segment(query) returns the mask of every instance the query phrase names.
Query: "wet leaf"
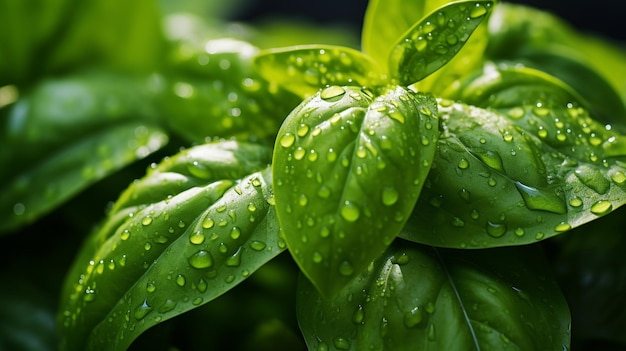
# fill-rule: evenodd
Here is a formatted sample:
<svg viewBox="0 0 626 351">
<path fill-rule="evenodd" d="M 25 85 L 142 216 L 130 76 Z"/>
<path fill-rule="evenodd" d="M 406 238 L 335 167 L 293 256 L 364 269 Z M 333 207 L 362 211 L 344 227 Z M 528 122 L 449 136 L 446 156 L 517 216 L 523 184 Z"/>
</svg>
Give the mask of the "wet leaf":
<svg viewBox="0 0 626 351">
<path fill-rule="evenodd" d="M 570 318 L 567 303 L 554 279 L 546 273 L 546 262 L 537 246 L 502 248 L 495 250 L 463 250 L 439 249 L 398 241 L 331 300 L 325 300 L 306 279 L 300 279 L 297 298 L 298 319 L 309 350 L 498 350 L 560 350 L 569 348 Z"/>
<path fill-rule="evenodd" d="M 376 62 L 368 56 L 357 50 L 339 46 L 304 45 L 277 49 L 268 49 L 260 52 L 255 59 L 255 64 L 260 74 L 270 82 L 274 82 L 303 97 L 308 97 L 327 85 L 356 85 L 368 86 L 380 84 L 384 78 Z"/>
<path fill-rule="evenodd" d="M 90 185 L 129 164 L 150 154 L 165 145 L 169 139 L 162 129 L 150 124 L 128 122 L 109 126 L 101 130 L 91 132 L 48 154 L 47 158 L 41 161 L 32 163 L 14 174 L 2 187 L 0 194 L 0 233 L 5 233 L 31 223 Z"/>
<path fill-rule="evenodd" d="M 435 9 L 448 3 L 448 0 L 433 0 L 415 1 L 393 0 L 370 0 L 368 4 L 365 15 L 362 36 L 362 45 L 363 51 L 369 55 L 381 65 L 385 71 L 388 71 L 388 61 L 389 55 L 398 39 L 425 16 Z"/>
<path fill-rule="evenodd" d="M 447 63 L 455 56 L 468 40 L 473 32 L 488 15 L 493 5 L 493 1 L 462 1 L 449 4 L 433 12 L 409 29 L 396 43 L 389 56 L 389 73 L 391 77 L 396 79 L 400 85 L 410 85 L 421 80 L 437 70 Z"/>
<path fill-rule="evenodd" d="M 303 272 L 324 295 L 330 296 L 361 271 L 390 244 L 405 222 L 418 196 L 430 166 L 438 131 L 438 125 L 434 100 L 428 96 L 411 92 L 400 87 L 391 88 L 381 96 L 375 97 L 369 91 L 356 87 L 331 86 L 306 100 L 289 115 L 278 134 L 273 159 L 274 188 L 276 195 L 277 213 L 290 251 Z"/>
<path fill-rule="evenodd" d="M 124 350 L 140 333 L 154 325 L 208 302 L 233 287 L 283 250 L 286 246 L 279 237 L 277 223 L 271 203 L 270 170 L 253 172 L 262 167 L 251 146 L 231 142 L 202 145 L 185 151 L 172 162 L 165 161 L 164 165 L 149 174 L 135 186 L 137 198 L 126 192 L 119 201 L 127 203 L 114 208 L 105 221 L 90 237 L 76 259 L 67 277 L 60 307 L 59 322 L 62 337 L 61 344 L 63 350 L 86 349 Z M 147 178 L 163 174 L 178 174 L 180 177 L 162 178 L 161 189 Z M 251 157 L 248 162 L 237 150 L 241 145 Z M 265 148 L 257 147 L 256 154 L 268 154 Z M 152 191 L 139 191 L 142 186 L 148 186 Z M 226 169 L 220 169 L 218 160 L 222 160 Z M 206 152 L 213 155 L 207 163 Z M 165 197 L 158 200 L 155 192 Z M 169 187 L 176 193 L 170 196 Z M 199 175 L 196 170 L 206 171 Z M 181 182 L 186 176 L 190 180 Z"/>
<path fill-rule="evenodd" d="M 489 109 L 442 101 L 440 105 L 441 120 L 445 131 L 440 137 L 438 148 L 426 186 L 402 237 L 436 246 L 455 247 L 491 247 L 532 243 L 563 233 L 607 214 L 626 203 L 626 147 L 624 136 L 595 121 L 568 90 L 550 77 L 533 70 L 516 68 L 499 70 L 494 68 L 470 81 L 459 93 L 460 99 Z"/>
</svg>

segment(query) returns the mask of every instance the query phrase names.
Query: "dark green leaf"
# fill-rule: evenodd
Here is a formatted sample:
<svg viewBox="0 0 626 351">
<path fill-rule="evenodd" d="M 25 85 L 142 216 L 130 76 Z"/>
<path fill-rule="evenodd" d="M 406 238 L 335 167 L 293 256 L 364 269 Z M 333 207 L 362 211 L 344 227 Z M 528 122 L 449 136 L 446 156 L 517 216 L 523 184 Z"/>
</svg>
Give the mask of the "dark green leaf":
<svg viewBox="0 0 626 351">
<path fill-rule="evenodd" d="M 452 59 L 469 39 L 472 33 L 488 15 L 493 5 L 493 1 L 462 1 L 448 4 L 432 13 L 409 29 L 396 43 L 389 56 L 389 73 L 391 77 L 397 79 L 400 85 L 410 85 L 423 79 L 440 68 Z"/>
<path fill-rule="evenodd" d="M 438 133 L 435 100 L 428 96 L 417 94 L 400 87 L 392 88 L 377 98 L 363 88 L 332 86 L 306 100 L 289 115 L 278 134 L 273 159 L 274 188 L 276 195 L 277 213 L 290 251 L 305 274 L 324 295 L 331 296 L 362 270 L 391 243 L 404 224 L 417 199 L 431 164 Z"/>
<path fill-rule="evenodd" d="M 555 266 L 557 278 L 568 301 L 572 312 L 572 324 L 576 326 L 576 332 L 572 334 L 573 343 L 589 342 L 594 343 L 600 340 L 609 341 L 626 346 L 626 335 L 622 332 L 626 327 L 626 302 L 622 297 L 626 292 L 626 263 L 622 258 L 626 248 L 626 237 L 624 233 L 626 222 L 626 208 L 622 207 L 613 214 L 576 229 L 569 235 L 557 238 L 556 244 L 551 247 L 555 253 Z"/>
<path fill-rule="evenodd" d="M 306 279 L 300 279 L 297 303 L 298 320 L 310 350 L 431 350 L 435 351 L 462 350 L 563 350 L 569 347 L 570 318 L 567 304 L 554 280 L 546 272 L 546 262 L 537 247 L 502 248 L 495 250 L 451 250 L 420 246 L 401 241 L 395 244 L 331 300 L 325 300 Z"/>
<path fill-rule="evenodd" d="M 402 237 L 431 245 L 451 247 L 489 247 L 530 243 L 557 235 L 607 214 L 626 203 L 626 138 L 598 123 L 577 102 L 575 96 L 549 77 L 529 69 L 498 69 L 493 68 L 468 83 L 457 95 L 460 99 L 481 106 L 489 106 L 490 110 L 441 100 L 440 112 L 444 129 L 426 186 Z"/>
<path fill-rule="evenodd" d="M 45 160 L 34 163 L 14 177 L 10 182 L 2 184 L 2 191 L 0 191 L 0 232 L 6 232 L 32 222 L 88 186 L 127 165 L 155 151 L 167 143 L 168 138 L 159 127 L 139 123 L 122 123 L 91 133 L 50 154 Z"/>
<path fill-rule="evenodd" d="M 120 201 L 126 205 L 115 207 L 101 227 L 93 233 L 80 253 L 68 275 L 63 294 L 59 317 L 62 339 L 62 349 L 123 350 L 142 332 L 152 326 L 214 299 L 247 277 L 286 247 L 279 237 L 272 202 L 270 171 L 257 172 L 238 180 L 242 176 L 260 168 L 258 154 L 268 154 L 266 149 L 229 142 L 203 145 L 184 151 L 172 162 L 166 160 L 164 165 L 151 172 L 135 186 L 137 199 L 127 192 Z M 160 187 L 147 178 L 176 173 L 179 177 L 163 178 Z M 239 154 L 238 146 L 248 149 Z M 164 197 L 157 200 L 153 191 Z M 146 185 L 151 191 L 141 190 Z M 204 153 L 213 154 L 209 159 Z M 248 161 L 244 155 L 252 156 Z"/>
<path fill-rule="evenodd" d="M 308 97 L 327 85 L 366 85 L 371 86 L 381 84 L 383 77 L 380 67 L 368 56 L 357 50 L 339 46 L 306 45 L 276 49 L 268 49 L 260 52 L 254 62 L 259 73 L 269 81 L 274 82 L 303 97 Z"/>
<path fill-rule="evenodd" d="M 377 62 L 381 65 L 386 73 L 388 70 L 388 61 L 389 55 L 397 40 L 404 34 L 416 23 L 433 10 L 450 2 L 446 0 L 430 0 L 416 1 L 394 0 L 370 0 L 368 4 L 365 15 L 362 33 L 362 45 L 363 51 L 369 55 Z"/>
</svg>

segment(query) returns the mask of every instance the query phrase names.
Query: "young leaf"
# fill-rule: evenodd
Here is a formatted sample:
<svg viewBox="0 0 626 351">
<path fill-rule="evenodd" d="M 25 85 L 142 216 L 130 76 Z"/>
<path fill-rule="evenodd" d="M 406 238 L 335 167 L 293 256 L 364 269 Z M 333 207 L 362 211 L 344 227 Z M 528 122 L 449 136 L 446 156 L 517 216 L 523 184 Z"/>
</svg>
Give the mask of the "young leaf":
<svg viewBox="0 0 626 351">
<path fill-rule="evenodd" d="M 416 1 L 394 0 L 370 0 L 365 13 L 362 35 L 362 50 L 382 66 L 386 73 L 388 70 L 388 59 L 395 42 L 408 30 L 416 23 L 420 21 L 424 16 L 439 7 L 448 3 L 448 0 L 430 0 Z"/>
<path fill-rule="evenodd" d="M 391 243 L 404 224 L 416 201 L 430 166 L 438 133 L 438 124 L 434 99 L 396 86 L 377 98 L 363 88 L 331 86 L 306 100 L 289 115 L 278 133 L 273 159 L 273 173 L 278 217 L 290 251 L 303 272 L 324 295 L 331 296 L 362 270 Z"/>
<path fill-rule="evenodd" d="M 462 1 L 452 3 L 441 8 L 432 13 L 408 30 L 396 43 L 389 56 L 389 73 L 392 78 L 397 79 L 398 84 L 406 86 L 419 81 L 439 69 L 454 57 L 467 41 L 472 33 L 487 16 L 493 5 L 493 1 Z"/>
<path fill-rule="evenodd" d="M 567 303 L 555 281 L 546 274 L 546 261 L 536 246 L 505 248 L 494 250 L 451 250 L 421 246 L 399 241 L 392 246 L 365 271 L 352 281 L 331 300 L 325 300 L 306 279 L 300 279 L 297 298 L 297 317 L 308 347 L 312 350 L 431 350 L 435 351 L 460 350 L 560 350 L 569 348 L 570 317 Z"/>
<path fill-rule="evenodd" d="M 381 84 L 384 78 L 378 65 L 368 56 L 359 51 L 339 46 L 306 45 L 261 51 L 254 61 L 258 71 L 266 80 L 276 83 L 302 97 L 308 97 L 327 85 L 351 85 L 372 86 Z"/>
<path fill-rule="evenodd" d="M 144 330 L 158 323 L 209 301 L 231 288 L 286 247 L 279 237 L 277 223 L 271 204 L 270 170 L 254 173 L 241 180 L 232 177 L 247 173 L 259 166 L 253 157 L 250 163 L 232 159 L 237 156 L 235 145 L 227 145 L 220 153 L 221 143 L 195 147 L 213 153 L 213 159 L 225 161 L 226 170 L 219 170 L 219 162 L 205 163 L 206 157 L 200 157 L 192 161 L 189 157 L 205 154 L 185 151 L 186 156 L 179 156 L 180 166 L 171 163 L 162 167 L 166 172 L 154 171 L 146 177 L 181 171 L 179 178 L 162 179 L 160 188 L 145 179 L 133 187 L 143 199 L 131 204 L 132 195 L 127 193 L 121 199 L 128 207 L 120 206 L 108 216 L 107 221 L 89 238 L 68 274 L 63 293 L 59 317 L 62 338 L 61 345 L 63 350 L 90 349 L 123 350 Z M 165 197 L 157 200 L 151 192 L 138 190 L 143 184 Z M 192 178 L 181 187 L 180 178 Z M 180 192 L 170 196 L 169 187 Z M 202 178 L 205 182 L 194 186 Z M 198 177 L 198 169 L 204 172 Z"/>
<path fill-rule="evenodd" d="M 438 148 L 428 180 L 409 222 L 401 236 L 422 243 L 450 247 L 490 247 L 531 243 L 557 235 L 607 214 L 626 203 L 626 143 L 624 137 L 594 120 L 578 104 L 575 97 L 549 77 L 532 70 L 514 69 L 491 70 L 469 82 L 456 96 L 479 106 L 489 106 L 489 110 L 442 100 L 440 107 L 441 119 L 445 132 L 440 137 Z"/>
<path fill-rule="evenodd" d="M 6 183 L 2 184 L 2 191 L 0 191 L 0 233 L 4 233 L 18 228 L 34 221 L 88 186 L 129 164 L 157 150 L 167 143 L 169 137 L 159 128 L 150 124 L 129 122 L 107 127 L 90 133 L 49 154 L 45 160 L 35 162 L 20 171 Z"/>
</svg>

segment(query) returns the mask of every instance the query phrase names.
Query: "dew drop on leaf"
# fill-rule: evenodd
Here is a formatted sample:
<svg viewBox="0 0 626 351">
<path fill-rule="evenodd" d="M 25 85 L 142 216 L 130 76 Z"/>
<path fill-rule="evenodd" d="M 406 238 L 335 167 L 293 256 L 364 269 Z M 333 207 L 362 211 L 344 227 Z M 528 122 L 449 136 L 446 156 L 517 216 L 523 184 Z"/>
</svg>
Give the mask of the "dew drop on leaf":
<svg viewBox="0 0 626 351">
<path fill-rule="evenodd" d="M 399 194 L 397 190 L 393 187 L 384 187 L 382 191 L 382 201 L 385 206 L 391 206 L 395 204 L 398 200 L 399 198 Z"/>
<path fill-rule="evenodd" d="M 495 238 L 496 238 L 500 237 L 504 235 L 507 229 L 505 224 L 501 223 L 496 223 L 489 221 L 488 221 L 486 226 L 486 230 L 489 235 Z"/>
<path fill-rule="evenodd" d="M 405 327 L 410 328 L 416 327 L 418 325 L 422 322 L 423 318 L 423 313 L 422 309 L 418 307 L 414 307 L 409 311 L 404 314 L 403 322 L 404 322 Z"/>
<path fill-rule="evenodd" d="M 184 275 L 180 274 L 178 274 L 175 279 L 176 284 L 181 287 L 185 286 L 186 282 L 186 279 Z"/>
<path fill-rule="evenodd" d="M 199 269 L 210 268 L 213 264 L 213 259 L 209 251 L 201 250 L 189 257 L 188 262 L 192 267 Z"/>
<path fill-rule="evenodd" d="M 357 205 L 350 201 L 345 201 L 340 210 L 340 214 L 345 220 L 349 222 L 353 222 L 357 221 L 360 215 L 360 211 Z"/>
<path fill-rule="evenodd" d="M 134 315 L 135 319 L 139 320 L 143 319 L 147 315 L 153 310 L 153 306 L 152 308 L 145 299 L 142 304 L 137 307 L 134 312 Z"/>
<path fill-rule="evenodd" d="M 339 100 L 346 93 L 345 89 L 339 86 L 331 86 L 324 89 L 320 92 L 320 97 L 324 100 L 331 102 Z"/>
<path fill-rule="evenodd" d="M 347 261 L 344 261 L 340 263 L 339 267 L 339 271 L 340 275 L 345 276 L 350 276 L 354 273 L 354 269 L 351 263 Z"/>
<path fill-rule="evenodd" d="M 347 339 L 339 337 L 333 340 L 333 345 L 339 350 L 349 350 L 350 348 L 350 343 Z"/>
<path fill-rule="evenodd" d="M 611 211 L 612 209 L 612 203 L 606 200 L 600 200 L 593 204 L 590 209 L 591 212 L 596 215 L 602 215 L 607 213 Z"/>
<path fill-rule="evenodd" d="M 289 133 L 285 133 L 281 138 L 279 142 L 282 147 L 285 148 L 291 147 L 295 141 L 295 137 L 293 134 Z"/>
</svg>

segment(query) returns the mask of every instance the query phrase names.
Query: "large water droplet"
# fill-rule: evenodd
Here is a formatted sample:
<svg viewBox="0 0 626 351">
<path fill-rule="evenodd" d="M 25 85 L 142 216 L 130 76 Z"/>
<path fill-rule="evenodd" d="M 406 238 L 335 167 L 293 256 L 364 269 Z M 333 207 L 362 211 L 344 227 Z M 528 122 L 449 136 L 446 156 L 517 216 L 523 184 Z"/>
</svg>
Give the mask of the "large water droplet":
<svg viewBox="0 0 626 351">
<path fill-rule="evenodd" d="M 230 256 L 226 261 L 226 266 L 231 267 L 236 267 L 240 266 L 241 262 L 241 256 L 243 247 L 240 246 L 233 255 Z"/>
<path fill-rule="evenodd" d="M 339 86 L 331 86 L 326 88 L 321 91 L 320 96 L 322 99 L 330 102 L 337 101 L 346 93 L 345 89 Z"/>
<path fill-rule="evenodd" d="M 412 328 L 416 326 L 422 322 L 423 318 L 423 312 L 421 308 L 419 307 L 415 307 L 409 311 L 405 313 L 403 320 L 404 324 L 407 328 Z"/>
<path fill-rule="evenodd" d="M 281 138 L 279 142 L 282 147 L 286 148 L 290 147 L 294 144 L 295 140 L 295 135 L 294 135 L 290 133 L 285 133 Z"/>
<path fill-rule="evenodd" d="M 519 182 L 515 182 L 516 187 L 527 207 L 532 210 L 541 210 L 558 214 L 565 214 L 567 211 L 567 207 L 563 199 L 552 191 L 534 188 L 523 184 Z"/>
<path fill-rule="evenodd" d="M 340 337 L 333 339 L 333 345 L 339 350 L 349 350 L 350 348 L 350 342 L 346 339 Z"/>
<path fill-rule="evenodd" d="M 506 225 L 502 223 L 496 223 L 489 221 L 488 221 L 486 226 L 486 230 L 489 235 L 495 238 L 498 238 L 504 235 L 507 229 Z"/>
<path fill-rule="evenodd" d="M 603 215 L 610 212 L 612 209 L 612 205 L 610 201 L 604 200 L 600 200 L 593 204 L 590 209 L 591 212 L 596 215 Z"/>
<path fill-rule="evenodd" d="M 213 260 L 212 255 L 207 250 L 201 250 L 189 257 L 188 262 L 191 266 L 198 269 L 209 268 L 213 265 Z"/>
<path fill-rule="evenodd" d="M 382 201 L 385 206 L 391 206 L 395 204 L 398 201 L 399 195 L 398 191 L 393 187 L 384 187 L 382 191 Z"/>
<path fill-rule="evenodd" d="M 354 324 L 363 324 L 365 319 L 365 312 L 363 306 L 359 304 L 353 314 L 352 319 L 352 320 Z"/>
<path fill-rule="evenodd" d="M 357 205 L 350 201 L 345 201 L 340 210 L 340 214 L 345 220 L 350 222 L 354 222 L 358 219 L 360 215 L 360 211 Z"/>
<path fill-rule="evenodd" d="M 153 310 L 153 306 L 152 308 L 145 299 L 142 304 L 137 307 L 134 312 L 134 315 L 135 319 L 140 320 L 142 319 Z"/>
</svg>

